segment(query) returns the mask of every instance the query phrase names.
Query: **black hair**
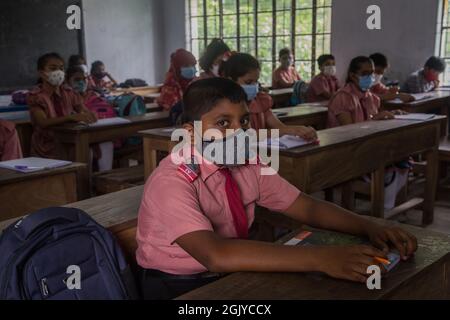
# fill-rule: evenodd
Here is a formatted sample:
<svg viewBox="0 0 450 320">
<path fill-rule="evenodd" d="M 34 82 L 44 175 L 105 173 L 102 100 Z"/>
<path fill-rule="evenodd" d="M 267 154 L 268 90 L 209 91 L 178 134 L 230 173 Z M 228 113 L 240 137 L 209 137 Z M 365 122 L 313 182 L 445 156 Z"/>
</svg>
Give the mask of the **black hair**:
<svg viewBox="0 0 450 320">
<path fill-rule="evenodd" d="M 288 48 L 284 48 L 280 50 L 279 53 L 279 58 L 280 60 L 283 56 L 287 55 L 291 55 L 292 54 L 292 50 Z"/>
<path fill-rule="evenodd" d="M 257 69 L 260 70 L 261 66 L 258 60 L 251 55 L 246 53 L 238 53 L 231 56 L 227 61 L 222 64 L 221 69 L 221 73 L 224 77 L 232 79 L 233 81 L 237 81 L 241 77 L 252 71 Z"/>
<path fill-rule="evenodd" d="M 320 68 L 323 64 L 327 62 L 325 61 L 331 60 L 335 60 L 335 57 L 333 55 L 329 54 L 326 54 L 319 56 L 318 61 L 317 59 Z"/>
<path fill-rule="evenodd" d="M 435 56 L 431 56 L 427 61 L 426 60 L 425 67 L 427 67 L 440 73 L 444 72 L 446 69 L 446 63 L 444 59 Z"/>
<path fill-rule="evenodd" d="M 230 101 L 232 103 L 247 103 L 247 95 L 240 85 L 228 79 L 222 78 L 213 78 L 207 79 L 199 80 L 191 84 L 187 89 L 183 97 L 183 110 L 182 123 L 191 123 L 195 121 L 199 121 L 203 115 L 211 111 L 221 101 L 225 99 Z"/>
<path fill-rule="evenodd" d="M 68 68 L 66 72 L 66 79 L 68 80 L 74 75 L 78 73 L 82 73 L 84 76 L 85 72 L 81 67 L 77 66 L 72 66 Z"/>
<path fill-rule="evenodd" d="M 71 55 L 69 58 L 68 63 L 68 67 L 76 66 L 80 65 L 80 60 L 84 60 L 82 61 L 86 62 L 85 58 L 81 55 Z"/>
<path fill-rule="evenodd" d="M 47 64 L 50 59 L 57 59 L 63 62 L 64 64 L 64 59 L 57 53 L 53 52 L 42 55 L 41 58 L 40 56 L 37 62 L 37 67 L 38 71 L 40 70 L 44 70 Z"/>
<path fill-rule="evenodd" d="M 384 54 L 380 53 L 375 53 L 371 55 L 370 56 L 370 60 L 371 58 L 374 63 L 375 67 L 380 67 L 384 69 L 386 69 L 389 65 L 388 59 L 387 58 Z"/>
<path fill-rule="evenodd" d="M 90 73 L 93 74 L 94 74 L 96 69 L 97 69 L 101 66 L 104 66 L 104 63 L 101 61 L 96 61 L 91 64 L 91 68 Z"/>
<path fill-rule="evenodd" d="M 348 74 L 346 82 L 348 83 L 351 82 L 350 77 L 350 73 L 356 73 L 360 70 L 362 65 L 366 63 L 374 64 L 373 63 L 373 62 L 369 57 L 363 56 L 358 56 L 351 60 L 348 71 Z"/>
<path fill-rule="evenodd" d="M 207 72 L 211 69 L 213 65 L 215 60 L 221 55 L 225 54 L 225 53 L 230 51 L 230 49 L 226 43 L 221 39 L 215 37 L 207 47 L 200 59 L 199 64 L 202 69 L 203 70 Z"/>
</svg>

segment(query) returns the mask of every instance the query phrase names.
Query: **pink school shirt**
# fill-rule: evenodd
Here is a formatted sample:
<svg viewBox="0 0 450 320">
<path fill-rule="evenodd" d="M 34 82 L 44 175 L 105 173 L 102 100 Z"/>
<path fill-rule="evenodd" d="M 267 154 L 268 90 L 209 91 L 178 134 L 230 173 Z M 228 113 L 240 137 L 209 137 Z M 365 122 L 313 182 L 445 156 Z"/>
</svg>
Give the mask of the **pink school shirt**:
<svg viewBox="0 0 450 320">
<path fill-rule="evenodd" d="M 46 158 L 58 158 L 60 156 L 56 147 L 56 141 L 53 133 L 51 129 L 45 129 L 38 126 L 34 119 L 34 113 L 38 110 L 42 110 L 48 118 L 57 118 L 63 116 L 67 116 L 75 112 L 81 112 L 83 107 L 83 98 L 65 84 L 60 87 L 60 94 L 49 92 L 41 85 L 30 91 L 27 100 L 30 111 L 31 119 L 33 126 L 32 145 L 31 154 L 34 155 Z"/>
<path fill-rule="evenodd" d="M 324 93 L 329 93 L 332 95 L 338 91 L 339 87 L 339 83 L 338 79 L 334 76 L 328 76 L 320 74 L 313 78 L 309 86 L 306 94 L 307 96 L 307 102 L 319 102 L 329 100 L 321 96 Z"/>
<path fill-rule="evenodd" d="M 343 113 L 348 113 L 352 116 L 353 123 L 363 122 L 369 120 L 371 115 L 375 115 L 379 112 L 380 104 L 380 98 L 369 91 L 363 92 L 353 83 L 348 83 L 334 95 L 330 101 L 328 108 L 328 127 L 330 128 L 340 126 L 337 116 Z"/>
<path fill-rule="evenodd" d="M 14 123 L 0 119 L 0 161 L 6 161 L 19 159 L 23 157 L 20 142 Z"/>
<path fill-rule="evenodd" d="M 371 87 L 370 91 L 378 96 L 381 96 L 386 94 L 387 92 L 388 94 L 389 89 L 388 87 L 381 83 L 377 83 L 377 84 Z"/>
<path fill-rule="evenodd" d="M 272 97 L 268 93 L 260 92 L 254 100 L 250 102 L 249 106 L 251 125 L 251 127 L 257 131 L 261 129 L 267 129 L 267 119 L 274 116 L 272 111 L 273 101 Z"/>
<path fill-rule="evenodd" d="M 200 172 L 198 178 L 192 183 L 178 171 L 179 166 L 173 163 L 170 156 L 164 159 L 146 183 L 138 218 L 137 242 L 138 246 L 136 255 L 138 263 L 142 268 L 159 270 L 167 273 L 183 275 L 203 273 L 208 270 L 174 242 L 178 239 L 187 234 L 199 231 L 211 231 L 224 238 L 238 238 L 235 229 L 225 190 L 225 178 L 217 166 L 204 162 L 200 166 Z M 256 204 L 274 211 L 282 212 L 288 209 L 300 195 L 300 191 L 278 175 L 268 176 L 261 175 L 261 165 L 249 165 L 231 169 L 232 175 L 239 187 L 250 227 L 254 220 L 254 211 Z"/>
<path fill-rule="evenodd" d="M 272 82 L 272 88 L 275 89 L 279 89 L 288 88 L 293 86 L 295 82 L 301 80 L 301 78 L 295 67 L 292 66 L 287 69 L 285 69 L 281 67 L 278 68 L 273 71 Z"/>
</svg>

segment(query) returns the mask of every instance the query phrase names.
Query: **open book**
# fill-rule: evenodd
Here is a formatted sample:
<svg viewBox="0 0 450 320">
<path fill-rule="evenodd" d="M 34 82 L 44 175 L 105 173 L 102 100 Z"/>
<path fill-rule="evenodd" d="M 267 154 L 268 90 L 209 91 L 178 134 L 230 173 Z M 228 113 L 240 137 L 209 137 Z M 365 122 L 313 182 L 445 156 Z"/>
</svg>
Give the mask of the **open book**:
<svg viewBox="0 0 450 320">
<path fill-rule="evenodd" d="M 415 102 L 430 99 L 434 97 L 435 96 L 431 93 L 421 93 L 417 94 L 410 94 L 415 98 Z M 392 103 L 396 103 L 400 104 L 405 103 L 399 98 L 397 98 L 388 102 Z"/>
<path fill-rule="evenodd" d="M 46 170 L 62 167 L 72 164 L 72 162 L 60 160 L 56 160 L 39 158 L 31 157 L 32 158 L 27 158 L 15 160 L 0 162 L 0 168 L 4 168 L 24 173 L 29 173 Z"/>
<path fill-rule="evenodd" d="M 435 115 L 433 114 L 412 113 L 411 113 L 409 114 L 401 115 L 397 115 L 396 114 L 395 119 L 402 120 L 421 121 L 423 121 L 435 118 Z"/>
<path fill-rule="evenodd" d="M 318 144 L 320 142 L 316 141 L 307 141 L 299 137 L 289 135 L 285 135 L 277 139 L 269 139 L 266 141 L 261 143 L 262 146 L 276 148 L 282 150 L 286 150 L 295 148 L 308 145 Z"/>
</svg>

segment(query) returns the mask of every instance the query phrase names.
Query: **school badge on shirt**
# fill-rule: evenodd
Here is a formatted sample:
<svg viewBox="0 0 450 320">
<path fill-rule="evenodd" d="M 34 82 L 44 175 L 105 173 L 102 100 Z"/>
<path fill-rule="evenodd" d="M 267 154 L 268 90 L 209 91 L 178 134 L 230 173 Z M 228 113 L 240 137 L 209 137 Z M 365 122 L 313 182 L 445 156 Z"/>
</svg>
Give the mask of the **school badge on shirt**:
<svg viewBox="0 0 450 320">
<path fill-rule="evenodd" d="M 199 169 L 198 165 L 192 164 L 183 164 L 178 167 L 178 172 L 179 172 L 191 183 L 192 183 L 198 178 L 199 174 Z"/>
</svg>

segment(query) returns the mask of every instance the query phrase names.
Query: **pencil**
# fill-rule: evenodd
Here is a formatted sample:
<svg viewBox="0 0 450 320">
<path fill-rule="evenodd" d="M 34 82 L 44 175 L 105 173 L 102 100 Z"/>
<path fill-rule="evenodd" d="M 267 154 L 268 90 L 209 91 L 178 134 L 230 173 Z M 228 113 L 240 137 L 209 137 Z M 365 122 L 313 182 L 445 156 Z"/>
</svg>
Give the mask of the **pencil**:
<svg viewBox="0 0 450 320">
<path fill-rule="evenodd" d="M 374 260 L 383 264 L 387 264 L 388 265 L 392 263 L 388 260 L 380 257 L 374 257 Z"/>
</svg>

